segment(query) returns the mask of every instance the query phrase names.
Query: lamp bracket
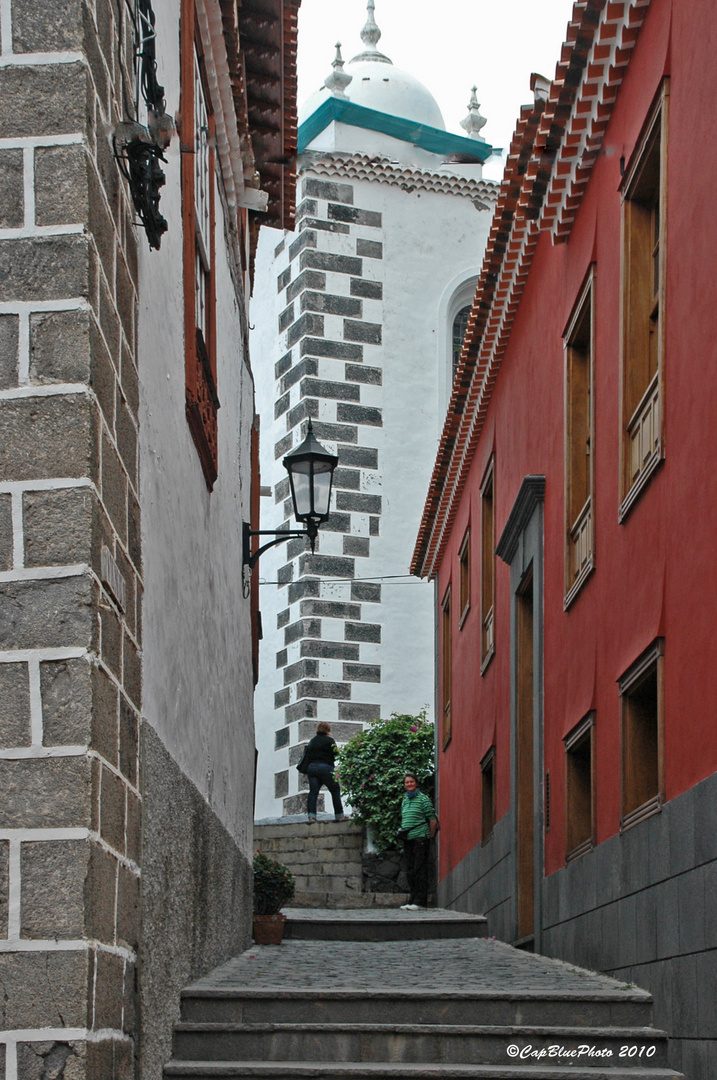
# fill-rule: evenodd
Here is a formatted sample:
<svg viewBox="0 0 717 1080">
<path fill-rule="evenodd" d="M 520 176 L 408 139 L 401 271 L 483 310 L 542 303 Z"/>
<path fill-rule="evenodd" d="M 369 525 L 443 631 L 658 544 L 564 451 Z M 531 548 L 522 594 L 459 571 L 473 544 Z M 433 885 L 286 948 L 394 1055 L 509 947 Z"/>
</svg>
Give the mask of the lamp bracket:
<svg viewBox="0 0 717 1080">
<path fill-rule="evenodd" d="M 309 526 L 313 523 L 308 522 L 306 530 L 252 530 L 249 523 L 245 522 L 243 526 L 243 566 L 252 570 L 263 553 L 272 547 L 293 537 L 307 537 L 311 542 L 312 551 L 313 553 L 316 534 L 316 526 L 312 530 Z M 251 548 L 251 539 L 255 536 L 271 536 L 275 538 L 264 544 L 252 553 Z"/>
</svg>

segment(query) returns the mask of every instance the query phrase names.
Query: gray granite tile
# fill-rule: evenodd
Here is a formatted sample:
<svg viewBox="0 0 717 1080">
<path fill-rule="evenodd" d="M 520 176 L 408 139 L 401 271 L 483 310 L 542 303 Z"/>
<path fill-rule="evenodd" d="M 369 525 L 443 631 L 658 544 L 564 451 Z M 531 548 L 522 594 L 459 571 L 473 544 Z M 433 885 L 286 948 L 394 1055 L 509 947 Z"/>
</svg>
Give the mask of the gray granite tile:
<svg viewBox="0 0 717 1080">
<path fill-rule="evenodd" d="M 675 957 L 671 964 L 672 971 L 673 1037 L 680 1038 L 695 1038 L 699 1032 L 697 968 L 696 958 L 693 956 Z"/>
<path fill-rule="evenodd" d="M 563 870 L 561 870 L 548 876 L 544 882 L 543 908 L 544 916 L 543 920 L 545 927 L 549 927 L 557 921 L 558 906 L 558 879 Z"/>
<path fill-rule="evenodd" d="M 717 859 L 717 773 L 698 784 L 689 794 L 694 799 L 695 845 L 695 862 L 699 864 Z"/>
<path fill-rule="evenodd" d="M 705 948 L 717 948 L 717 862 L 713 862 L 704 867 L 704 920 Z"/>
<path fill-rule="evenodd" d="M 648 820 L 648 876 L 650 884 L 654 884 L 665 879 L 670 876 L 670 827 L 669 804 L 662 811 Z"/>
<path fill-rule="evenodd" d="M 673 1026 L 672 1005 L 672 983 L 671 960 L 644 965 L 640 968 L 638 976 L 640 985 L 652 994 L 654 1001 L 653 1024 L 656 1028 L 666 1031 L 669 1036 Z"/>
<path fill-rule="evenodd" d="M 698 1023 L 700 1036 L 704 1038 L 717 1039 L 717 951 L 714 950 L 700 953 L 695 959 L 697 984 L 699 990 L 698 1001 Z"/>
<path fill-rule="evenodd" d="M 704 947 L 704 867 L 698 867 L 690 872 L 682 875 L 677 880 L 679 931 L 679 952 L 684 953 L 701 951 Z"/>
<path fill-rule="evenodd" d="M 601 916 L 601 961 L 598 965 L 600 969 L 614 969 L 621 961 L 619 935 L 619 904 L 615 902 L 599 909 Z"/>
<path fill-rule="evenodd" d="M 620 837 L 616 835 L 599 845 L 595 853 L 597 863 L 596 870 L 596 902 L 600 905 L 611 902 L 619 896 L 619 889 L 621 857 Z"/>
<path fill-rule="evenodd" d="M 656 926 L 656 958 L 666 958 L 676 955 L 679 950 L 679 919 L 677 879 L 671 878 L 655 886 Z"/>
<path fill-rule="evenodd" d="M 619 956 L 621 965 L 633 965 L 636 960 L 636 898 L 633 894 L 622 899 L 618 904 L 619 916 L 618 934 L 619 944 Z"/>
<path fill-rule="evenodd" d="M 636 897 L 636 959 L 639 964 L 648 962 L 656 957 L 657 944 L 656 895 L 655 888 L 642 890 Z"/>
<path fill-rule="evenodd" d="M 691 796 L 687 795 L 676 798 L 669 804 L 670 824 L 670 869 L 672 875 L 691 869 L 695 864 L 694 802 Z"/>
<path fill-rule="evenodd" d="M 622 849 L 620 885 L 622 895 L 633 893 L 645 888 L 648 883 L 648 827 L 650 823 L 649 819 L 631 828 L 621 835 L 621 843 Z"/>
</svg>

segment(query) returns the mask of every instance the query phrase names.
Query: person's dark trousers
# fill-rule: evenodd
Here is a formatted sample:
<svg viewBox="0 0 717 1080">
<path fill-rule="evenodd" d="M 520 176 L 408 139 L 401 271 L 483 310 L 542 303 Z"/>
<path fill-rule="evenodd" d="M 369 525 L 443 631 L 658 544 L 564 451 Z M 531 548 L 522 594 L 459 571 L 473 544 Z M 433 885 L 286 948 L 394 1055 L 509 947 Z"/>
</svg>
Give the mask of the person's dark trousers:
<svg viewBox="0 0 717 1080">
<path fill-rule="evenodd" d="M 404 845 L 407 867 L 407 874 L 410 892 L 409 903 L 418 905 L 422 907 L 427 907 L 428 899 L 428 863 L 430 838 L 419 838 L 417 839 L 405 839 Z"/>
<path fill-rule="evenodd" d="M 308 814 L 315 817 L 317 812 L 317 801 L 320 788 L 324 784 L 331 795 L 335 816 L 343 815 L 343 809 L 339 783 L 333 779 L 333 769 L 327 764 L 315 762 L 308 766 L 307 774 L 309 779 Z"/>
</svg>

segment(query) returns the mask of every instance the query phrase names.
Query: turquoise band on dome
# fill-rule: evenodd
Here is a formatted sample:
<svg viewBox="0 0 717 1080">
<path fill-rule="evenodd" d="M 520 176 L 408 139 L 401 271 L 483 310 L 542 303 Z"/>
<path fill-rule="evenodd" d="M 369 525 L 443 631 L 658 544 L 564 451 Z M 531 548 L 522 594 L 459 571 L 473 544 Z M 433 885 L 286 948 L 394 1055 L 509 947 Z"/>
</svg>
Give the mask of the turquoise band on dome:
<svg viewBox="0 0 717 1080">
<path fill-rule="evenodd" d="M 298 152 L 302 153 L 315 138 L 334 120 L 348 125 L 379 132 L 437 154 L 457 154 L 471 156 L 484 163 L 493 153 L 494 149 L 489 143 L 463 137 L 426 125 L 367 108 L 337 97 L 329 97 L 298 128 Z"/>
</svg>

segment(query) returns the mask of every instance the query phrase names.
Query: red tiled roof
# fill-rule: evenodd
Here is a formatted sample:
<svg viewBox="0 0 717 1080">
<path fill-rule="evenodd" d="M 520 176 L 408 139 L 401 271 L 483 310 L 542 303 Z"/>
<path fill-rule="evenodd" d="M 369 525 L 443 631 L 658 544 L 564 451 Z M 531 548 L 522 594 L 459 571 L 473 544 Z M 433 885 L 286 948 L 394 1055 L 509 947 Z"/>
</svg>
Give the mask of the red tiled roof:
<svg viewBox="0 0 717 1080">
<path fill-rule="evenodd" d="M 566 241 L 600 147 L 614 101 L 651 0 L 576 0 L 554 77 L 545 98 L 537 93 L 534 104 L 523 108 L 510 146 L 476 294 L 471 313 L 411 565 L 411 574 L 434 577 L 456 512 L 482 427 L 540 232 L 550 229 L 555 243 Z"/>
</svg>

